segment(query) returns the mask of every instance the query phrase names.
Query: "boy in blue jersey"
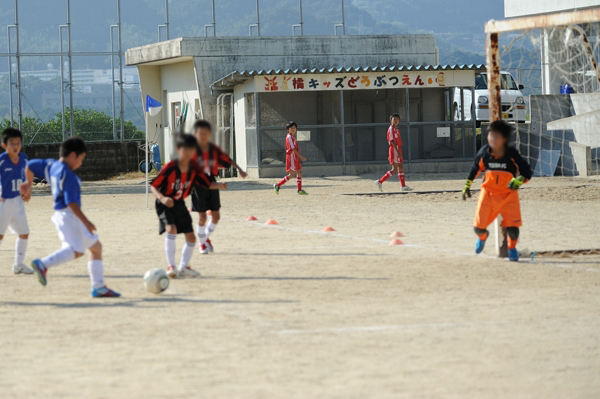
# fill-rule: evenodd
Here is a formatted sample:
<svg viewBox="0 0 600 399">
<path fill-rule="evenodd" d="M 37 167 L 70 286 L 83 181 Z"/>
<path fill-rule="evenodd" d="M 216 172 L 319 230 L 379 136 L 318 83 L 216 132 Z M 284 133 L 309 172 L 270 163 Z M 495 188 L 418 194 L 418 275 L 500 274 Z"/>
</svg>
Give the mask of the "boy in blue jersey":
<svg viewBox="0 0 600 399">
<path fill-rule="evenodd" d="M 27 156 L 20 152 L 22 147 L 22 134 L 19 130 L 12 128 L 7 128 L 2 133 L 2 148 L 6 151 L 0 155 L 0 245 L 8 228 L 18 235 L 15 247 L 15 262 L 12 269 L 15 274 L 33 274 L 33 270 L 23 264 L 28 243 L 29 228 L 25 211 L 24 199 L 20 193 L 20 186 L 25 180 L 25 171 L 27 163 Z"/>
<path fill-rule="evenodd" d="M 32 262 L 33 269 L 36 273 L 41 284 L 45 286 L 47 282 L 46 274 L 50 268 L 83 256 L 87 248 L 91 253 L 88 268 L 92 286 L 91 297 L 119 297 L 120 294 L 109 289 L 104 285 L 102 254 L 102 247 L 94 225 L 84 214 L 81 209 L 81 196 L 80 179 L 72 172 L 81 166 L 86 155 L 87 150 L 83 139 L 76 137 L 72 137 L 64 141 L 60 148 L 60 159 L 36 159 L 28 162 L 26 174 L 27 180 L 21 187 L 24 196 L 30 196 L 34 176 L 46 178 L 51 186 L 55 212 L 52 219 L 63 245 L 61 249 L 41 259 L 37 259 Z"/>
</svg>

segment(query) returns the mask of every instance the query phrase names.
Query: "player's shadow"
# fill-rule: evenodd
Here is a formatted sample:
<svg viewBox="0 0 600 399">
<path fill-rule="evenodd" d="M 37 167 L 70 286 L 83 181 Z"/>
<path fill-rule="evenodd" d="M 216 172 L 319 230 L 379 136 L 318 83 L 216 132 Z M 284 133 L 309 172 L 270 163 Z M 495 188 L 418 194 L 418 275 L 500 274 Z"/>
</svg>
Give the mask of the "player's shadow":
<svg viewBox="0 0 600 399">
<path fill-rule="evenodd" d="M 202 279 L 225 280 L 261 280 L 284 281 L 333 281 L 337 280 L 344 281 L 375 281 L 390 280 L 387 278 L 374 278 L 339 276 L 325 276 L 321 277 L 305 276 L 203 276 Z"/>
<path fill-rule="evenodd" d="M 217 299 L 187 298 L 179 296 L 170 296 L 164 295 L 151 298 L 145 298 L 135 299 L 113 298 L 95 299 L 99 302 L 59 303 L 57 302 L 18 302 L 10 301 L 0 302 L 0 305 L 23 307 L 36 307 L 73 308 L 92 308 L 115 307 L 139 307 L 143 304 L 142 308 L 155 308 L 161 306 L 147 306 L 146 303 L 156 304 L 165 303 L 184 303 L 207 304 L 282 304 L 297 303 L 300 301 L 286 300 L 239 300 Z"/>
<path fill-rule="evenodd" d="M 217 304 L 280 304 L 299 303 L 299 301 L 291 300 L 238 300 L 216 299 L 187 298 L 177 295 L 171 296 L 163 295 L 150 298 L 142 298 L 141 301 L 144 302 L 157 303 L 161 302 L 176 303 L 174 302 L 183 303 Z"/>
</svg>

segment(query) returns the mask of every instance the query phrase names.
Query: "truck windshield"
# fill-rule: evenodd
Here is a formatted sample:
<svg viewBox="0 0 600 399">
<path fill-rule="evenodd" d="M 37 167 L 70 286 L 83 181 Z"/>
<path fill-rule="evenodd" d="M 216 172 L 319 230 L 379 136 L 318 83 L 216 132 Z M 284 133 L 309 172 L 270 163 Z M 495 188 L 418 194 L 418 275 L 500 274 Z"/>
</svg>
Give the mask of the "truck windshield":
<svg viewBox="0 0 600 399">
<path fill-rule="evenodd" d="M 510 74 L 506 73 L 501 73 L 501 85 L 503 90 L 518 90 L 518 86 L 513 78 Z M 487 76 L 484 72 L 480 74 L 476 74 L 475 81 L 475 90 L 482 89 L 487 89 Z"/>
</svg>

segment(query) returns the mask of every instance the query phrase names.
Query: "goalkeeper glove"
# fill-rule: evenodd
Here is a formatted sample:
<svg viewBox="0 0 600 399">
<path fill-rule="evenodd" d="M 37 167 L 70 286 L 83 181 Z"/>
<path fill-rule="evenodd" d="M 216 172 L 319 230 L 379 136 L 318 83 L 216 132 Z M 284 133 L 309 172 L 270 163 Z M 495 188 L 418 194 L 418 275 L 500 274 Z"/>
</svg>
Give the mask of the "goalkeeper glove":
<svg viewBox="0 0 600 399">
<path fill-rule="evenodd" d="M 517 190 L 518 189 L 524 184 L 526 179 L 525 178 L 524 176 L 519 175 L 511 180 L 508 185 L 509 189 L 513 190 Z"/>
<path fill-rule="evenodd" d="M 462 191 L 462 195 L 464 201 L 465 200 L 468 198 L 466 197 L 471 198 L 471 193 L 470 188 L 473 180 L 467 179 L 464 187 Z"/>
</svg>

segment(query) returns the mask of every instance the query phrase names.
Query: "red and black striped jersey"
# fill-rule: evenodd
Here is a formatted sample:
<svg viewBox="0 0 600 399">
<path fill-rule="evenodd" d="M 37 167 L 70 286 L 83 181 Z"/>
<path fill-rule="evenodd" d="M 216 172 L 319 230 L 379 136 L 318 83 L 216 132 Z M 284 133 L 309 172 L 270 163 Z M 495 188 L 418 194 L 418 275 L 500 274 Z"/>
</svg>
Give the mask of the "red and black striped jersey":
<svg viewBox="0 0 600 399">
<path fill-rule="evenodd" d="M 202 148 L 198 145 L 196 158 L 200 166 L 211 182 L 216 181 L 215 177 L 217 176 L 220 168 L 228 168 L 232 166 L 233 162 L 231 158 L 215 144 L 209 142 L 209 147 L 207 151 L 203 151 Z"/>
<path fill-rule="evenodd" d="M 206 175 L 201 168 L 199 164 L 195 161 L 190 162 L 188 172 L 184 173 L 180 170 L 177 158 L 164 165 L 157 177 L 151 183 L 156 189 L 164 195 L 175 200 L 184 200 L 190 193 L 194 184 L 207 188 L 209 187 L 211 183 Z"/>
</svg>

